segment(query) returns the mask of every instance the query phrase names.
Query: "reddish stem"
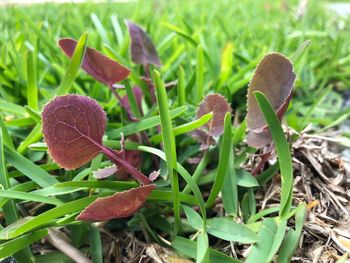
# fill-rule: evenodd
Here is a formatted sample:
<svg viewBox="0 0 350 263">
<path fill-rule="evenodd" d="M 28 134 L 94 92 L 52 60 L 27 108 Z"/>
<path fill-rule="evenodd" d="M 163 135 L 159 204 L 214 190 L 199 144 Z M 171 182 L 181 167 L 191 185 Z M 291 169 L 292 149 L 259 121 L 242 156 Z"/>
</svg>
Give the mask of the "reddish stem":
<svg viewBox="0 0 350 263">
<path fill-rule="evenodd" d="M 258 164 L 253 170 L 251 173 L 253 176 L 256 176 L 260 171 L 268 160 L 272 152 L 268 152 L 264 154 L 263 154 L 262 158 L 260 162 Z"/>
<path fill-rule="evenodd" d="M 152 183 L 149 179 L 148 177 L 147 177 L 128 163 L 128 162 L 121 158 L 112 150 L 104 146 L 103 146 L 102 150 L 105 155 L 114 163 L 118 166 L 119 165 L 123 167 L 127 171 L 138 181 L 142 184 L 146 185 Z"/>
</svg>

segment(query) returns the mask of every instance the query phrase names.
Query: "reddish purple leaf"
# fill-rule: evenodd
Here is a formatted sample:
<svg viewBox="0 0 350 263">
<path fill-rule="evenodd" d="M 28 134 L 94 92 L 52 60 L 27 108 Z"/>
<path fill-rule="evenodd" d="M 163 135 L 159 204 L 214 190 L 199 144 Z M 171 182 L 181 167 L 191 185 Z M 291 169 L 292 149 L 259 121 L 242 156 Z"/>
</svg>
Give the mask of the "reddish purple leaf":
<svg viewBox="0 0 350 263">
<path fill-rule="evenodd" d="M 116 173 L 118 170 L 117 166 L 115 165 L 111 165 L 113 166 L 104 167 L 106 168 L 98 169 L 98 170 L 93 172 L 93 177 L 97 179 L 103 179 L 107 178 L 112 175 Z"/>
<path fill-rule="evenodd" d="M 196 139 L 197 141 L 201 143 L 200 148 L 201 151 L 203 151 L 209 148 L 210 145 L 215 145 L 216 143 L 216 141 L 214 137 L 208 134 L 208 132 L 203 130 L 198 129 L 192 132 L 192 137 Z"/>
<path fill-rule="evenodd" d="M 82 64 L 82 68 L 89 74 L 97 80 L 111 87 L 112 85 L 125 79 L 128 77 L 131 71 L 126 67 L 120 64 L 116 61 L 111 59 L 94 49 L 87 46 L 84 59 Z M 64 38 L 57 41 L 60 47 L 67 56 L 71 58 L 73 55 L 77 42 L 76 40 L 68 38 Z"/>
<path fill-rule="evenodd" d="M 125 191 L 116 193 L 112 196 L 104 198 L 99 198 L 92 203 L 81 212 L 77 218 L 77 220 L 90 221 L 104 221 L 117 218 L 121 218 L 128 217 L 132 215 L 143 205 L 147 198 L 150 194 L 157 186 L 150 184 L 148 185 L 142 186 Z"/>
<path fill-rule="evenodd" d="M 218 94 L 211 94 L 206 96 L 204 100 L 201 103 L 197 112 L 197 119 L 208 113 L 213 112 L 213 116 L 211 120 L 202 126 L 206 127 L 208 134 L 214 136 L 218 136 L 222 134 L 224 130 L 224 119 L 227 112 L 231 112 L 232 110 L 228 102 L 222 95 Z"/>
<path fill-rule="evenodd" d="M 220 136 L 224 130 L 224 119 L 227 112 L 231 112 L 232 110 L 228 102 L 222 95 L 218 94 L 211 94 L 206 96 L 204 100 L 201 103 L 198 110 L 196 118 L 198 119 L 204 115 L 208 113 L 213 112 L 213 116 L 211 120 L 204 125 L 199 129 L 195 130 L 191 135 L 201 143 L 200 150 L 205 150 L 211 145 L 215 145 L 216 141 L 215 141 L 214 137 Z"/>
<path fill-rule="evenodd" d="M 151 39 L 145 31 L 137 25 L 130 21 L 126 21 L 126 22 L 131 40 L 130 50 L 131 54 L 132 61 L 136 64 L 146 65 L 151 64 L 159 67 L 161 65 L 159 57 L 155 47 Z"/>
<path fill-rule="evenodd" d="M 292 89 L 296 76 L 294 72 L 292 63 L 285 57 L 277 53 L 272 53 L 265 56 L 259 64 L 249 85 L 247 98 L 248 96 L 247 106 L 248 110 L 247 115 L 247 125 L 249 133 L 247 139 L 248 144 L 254 147 L 259 148 L 265 146 L 271 142 L 271 136 L 268 131 L 266 123 L 253 94 L 255 91 L 259 91 L 265 94 L 275 111 L 280 120 L 286 111 L 292 95 Z"/>
<path fill-rule="evenodd" d="M 87 163 L 101 151 L 102 147 L 102 138 L 105 130 L 106 122 L 106 117 L 105 113 L 99 104 L 94 100 L 90 98 L 78 95 L 66 95 L 57 97 L 45 105 L 42 113 L 43 131 L 45 142 L 47 143 L 49 152 L 54 161 L 64 168 L 69 169 L 75 169 Z"/>
</svg>

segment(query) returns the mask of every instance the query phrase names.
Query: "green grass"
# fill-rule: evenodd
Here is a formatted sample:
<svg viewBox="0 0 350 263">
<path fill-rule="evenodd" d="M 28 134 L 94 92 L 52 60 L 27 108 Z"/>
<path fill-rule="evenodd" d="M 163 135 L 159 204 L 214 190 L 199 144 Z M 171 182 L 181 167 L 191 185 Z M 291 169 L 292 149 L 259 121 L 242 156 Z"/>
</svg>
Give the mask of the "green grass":
<svg viewBox="0 0 350 263">
<path fill-rule="evenodd" d="M 147 138 L 146 143 L 127 140 L 124 149 L 142 151 L 142 171 L 147 175 L 156 170 L 161 174 L 156 181 L 157 188 L 150 196 L 145 207 L 131 218 L 113 220 L 103 226 L 112 231 L 124 230 L 134 232 L 139 236 L 146 232 L 152 242 L 167 243 L 180 254 L 200 262 L 241 262 L 242 258 L 236 259 L 226 255 L 215 245 L 216 241 L 253 244 L 247 262 L 268 261 L 275 257 L 280 262 L 287 262 L 292 256 L 290 248 L 296 248 L 305 218 L 306 209 L 304 203 L 297 207 L 292 206 L 293 173 L 289 146 L 282 128 L 264 95 L 257 93 L 256 97 L 272 133 L 279 161 L 254 178 L 238 168 L 256 151 L 244 144 L 246 124 L 245 118 L 247 86 L 260 59 L 269 51 L 280 52 L 293 61 L 297 78 L 292 102 L 285 119 L 286 124 L 300 132 L 311 122 L 316 133 L 337 126 L 349 117 L 350 109 L 343 106 L 350 91 L 350 23 L 349 18 L 334 18 L 333 14 L 326 12 L 319 1 L 309 1 L 309 7 L 303 16 L 296 17 L 297 1 L 236 1 L 140 1 L 136 3 L 120 3 L 44 5 L 0 8 L 0 184 L 0 207 L 6 219 L 1 221 L 0 240 L 0 258 L 14 254 L 19 263 L 46 259 L 29 246 L 45 236 L 50 226 L 69 229 L 75 247 L 83 251 L 90 245 L 93 262 L 102 262 L 104 244 L 100 227 L 75 220 L 77 214 L 98 197 L 105 196 L 138 186 L 134 181 L 96 181 L 91 175 L 94 170 L 111 164 L 100 156 L 91 163 L 73 171 L 60 170 L 46 154 L 47 148 L 42 138 L 40 114 L 43 106 L 57 94 L 76 93 L 95 98 L 107 113 L 108 121 L 104 141 L 105 146 L 121 149 L 122 134 L 126 137 L 137 134 Z M 93 47 L 133 70 L 131 76 L 124 82 L 126 89 L 118 92 L 129 97 L 131 110 L 138 120 L 130 121 L 109 88 L 94 80 L 80 69 L 86 46 Z M 236 125 L 232 125 L 231 114 L 226 115 L 223 135 L 218 140 L 217 145 L 202 153 L 190 133 L 212 119 L 212 112 L 195 119 L 198 105 L 206 95 L 215 92 L 223 94 L 232 106 Z M 163 66 L 152 72 L 157 100 L 152 102 L 151 95 L 142 79 L 144 69 L 132 63 L 129 53 L 130 39 L 123 19 L 133 20 L 148 32 L 156 46 Z M 280 207 L 258 211 L 254 192 L 272 179 L 280 168 L 282 178 Z M 68 59 L 55 44 L 60 37 L 80 39 L 72 60 Z M 137 84 L 146 94 L 140 111 L 131 88 Z M 227 214 L 220 216 L 212 209 L 218 202 Z M 295 231 L 286 227 L 289 217 L 295 217 Z M 167 90 L 164 84 L 177 79 L 176 87 Z M 60 253 L 46 254 L 47 258 L 67 258 Z M 31 211 L 26 207 L 41 203 L 40 209 Z M 191 164 L 186 160 L 199 157 L 198 164 Z M 75 233 L 86 237 L 77 243 Z M 160 216 L 165 227 L 155 225 Z"/>
</svg>

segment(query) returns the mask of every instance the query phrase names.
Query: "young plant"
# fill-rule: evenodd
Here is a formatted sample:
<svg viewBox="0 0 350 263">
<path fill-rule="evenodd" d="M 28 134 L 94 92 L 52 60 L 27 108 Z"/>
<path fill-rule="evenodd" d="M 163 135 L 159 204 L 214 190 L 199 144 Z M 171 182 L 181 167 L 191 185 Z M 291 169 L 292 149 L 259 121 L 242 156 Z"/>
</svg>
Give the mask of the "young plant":
<svg viewBox="0 0 350 263">
<path fill-rule="evenodd" d="M 94 100 L 90 98 L 78 95 L 67 95 L 56 97 L 45 106 L 42 113 L 43 131 L 45 140 L 48 146 L 49 152 L 54 161 L 58 163 L 60 166 L 69 170 L 78 168 L 90 161 L 100 152 L 104 153 L 119 169 L 121 168 L 126 171 L 142 184 L 148 185 L 152 182 L 143 174 L 124 159 L 123 152 L 117 152 L 103 145 L 102 140 L 106 124 L 106 117 L 105 113 L 99 104 Z M 103 198 L 99 199 L 90 205 L 78 218 L 84 220 L 104 220 L 119 217 L 128 216 L 137 210 L 141 206 L 155 186 L 152 185 L 133 189 L 126 192 L 118 193 L 111 197 Z M 99 209 L 105 207 L 110 207 L 111 210 L 104 210 L 104 214 L 98 213 Z M 126 211 L 122 213 L 115 213 L 119 210 Z M 129 202 L 123 203 L 126 198 Z"/>
</svg>

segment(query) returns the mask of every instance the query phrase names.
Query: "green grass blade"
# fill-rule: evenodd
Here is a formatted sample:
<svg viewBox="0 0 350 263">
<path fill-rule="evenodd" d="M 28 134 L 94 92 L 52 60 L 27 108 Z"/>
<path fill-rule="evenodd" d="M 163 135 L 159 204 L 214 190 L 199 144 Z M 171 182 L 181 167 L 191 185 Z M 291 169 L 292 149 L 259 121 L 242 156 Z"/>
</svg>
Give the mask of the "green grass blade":
<svg viewBox="0 0 350 263">
<path fill-rule="evenodd" d="M 211 156 L 211 151 L 205 151 L 202 158 L 200 162 L 197 166 L 195 171 L 194 172 L 192 177 L 195 182 L 197 182 L 197 181 L 204 171 L 210 160 Z M 190 193 L 191 191 L 191 189 L 189 185 L 188 185 L 184 188 L 183 192 L 186 193 Z"/>
<path fill-rule="evenodd" d="M 177 236 L 172 242 L 172 247 L 173 247 L 182 254 L 192 258 L 196 258 L 197 254 L 197 251 L 196 242 L 186 238 Z M 209 248 L 209 262 L 217 263 L 241 263 L 241 261 L 239 260 L 226 255 L 218 251 L 211 248 Z"/>
<path fill-rule="evenodd" d="M 203 48 L 200 44 L 197 48 L 197 56 L 196 75 L 196 88 L 197 86 L 196 95 L 196 102 L 199 103 L 200 103 L 204 96 L 204 59 Z"/>
<path fill-rule="evenodd" d="M 103 263 L 102 246 L 101 237 L 100 232 L 98 228 L 92 224 L 89 224 L 89 232 L 90 246 L 90 250 L 93 263 Z"/>
<path fill-rule="evenodd" d="M 38 166 L 36 165 L 28 159 L 11 149 L 5 145 L 4 150 L 5 156 L 7 161 L 26 176 L 43 188 L 48 187 L 55 184 L 59 182 L 57 179 Z"/>
<path fill-rule="evenodd" d="M 98 17 L 95 13 L 92 13 L 90 16 L 93 23 L 103 42 L 109 45 L 111 45 L 109 40 L 108 35 L 103 25 Z"/>
<path fill-rule="evenodd" d="M 278 157 L 281 174 L 281 192 L 280 213 L 279 213 L 282 218 L 286 216 L 289 212 L 291 207 L 292 198 L 293 182 L 293 172 L 291 155 L 289 145 L 287 141 L 280 123 L 274 111 L 269 102 L 263 93 L 259 92 L 254 92 L 255 97 L 267 123 L 273 139 L 276 149 Z"/>
<path fill-rule="evenodd" d="M 286 263 L 290 262 L 293 255 L 298 245 L 299 241 L 301 237 L 302 231 L 306 218 L 307 210 L 306 205 L 307 204 L 303 203 L 298 206 L 298 210 L 295 215 L 295 230 L 291 229 L 287 234 L 284 239 L 280 249 L 279 251 L 277 263 Z"/>
<path fill-rule="evenodd" d="M 22 192 L 21 191 L 7 190 L 1 190 L 0 188 L 0 197 L 15 199 L 38 202 L 56 205 L 61 205 L 64 203 L 63 202 L 55 198 L 43 196 L 35 194 Z"/>
<path fill-rule="evenodd" d="M 75 50 L 70 63 L 67 69 L 64 77 L 59 87 L 56 92 L 57 95 L 63 95 L 68 93 L 72 85 L 78 74 L 81 65 L 83 61 L 87 44 L 88 34 L 86 31 L 81 37 L 78 42 L 76 46 Z"/>
<path fill-rule="evenodd" d="M 194 121 L 178 126 L 174 128 L 173 129 L 174 136 L 177 136 L 186 133 L 190 132 L 204 125 L 205 124 L 212 118 L 213 114 L 212 112 L 211 112 L 204 115 L 200 118 Z M 162 140 L 162 134 L 158 134 L 154 136 L 153 136 L 150 138 L 151 142 L 156 143 L 160 143 Z"/>
<path fill-rule="evenodd" d="M 232 215 L 236 218 L 238 211 L 238 190 L 237 188 L 238 180 L 235 169 L 234 164 L 234 154 L 232 148 L 229 153 L 228 167 L 227 167 L 223 185 L 221 190 L 222 194 L 223 205 L 226 212 L 227 213 Z"/>
<path fill-rule="evenodd" d="M 154 71 L 154 78 L 156 93 L 157 100 L 161 123 L 161 128 L 163 144 L 165 152 L 167 165 L 172 188 L 174 197 L 174 202 L 173 200 L 175 223 L 174 232 L 174 236 L 176 236 L 177 232 L 181 230 L 180 211 L 179 188 L 178 176 L 175 170 L 177 162 L 175 138 L 174 135 L 169 111 L 167 94 L 165 88 L 164 83 L 158 71 Z"/>
<path fill-rule="evenodd" d="M 106 132 L 109 139 L 115 139 L 120 137 L 122 132 L 125 136 L 140 132 L 157 126 L 160 124 L 160 116 L 155 116 L 147 118 L 146 118 L 134 123 L 129 124 L 125 126 L 114 130 L 110 132 Z M 188 109 L 187 106 L 181 106 L 170 111 L 170 118 L 173 118 L 177 117 L 183 113 Z"/>
<path fill-rule="evenodd" d="M 183 67 L 180 66 L 180 67 L 178 71 L 178 79 L 177 90 L 178 106 L 181 106 L 185 105 L 186 101 L 185 88 L 186 87 L 185 80 L 185 73 Z"/>
<path fill-rule="evenodd" d="M 141 118 L 142 116 L 139 107 L 138 107 L 134 92 L 133 91 L 129 81 L 127 80 L 124 81 L 125 87 L 125 88 L 129 102 L 131 110 L 133 114 L 136 118 Z"/>
<path fill-rule="evenodd" d="M 48 234 L 48 232 L 45 228 L 44 230 L 39 230 L 29 234 L 24 235 L 13 240 L 0 244 L 0 258 L 2 259 L 11 256 L 15 253 L 28 246 L 44 237 Z M 29 258 L 28 261 L 21 261 L 24 262 L 33 262 L 31 258 Z"/>
<path fill-rule="evenodd" d="M 224 133 L 222 138 L 220 154 L 219 158 L 219 162 L 216 175 L 215 180 L 206 204 L 206 207 L 209 208 L 214 204 L 215 200 L 222 188 L 228 166 L 230 151 L 232 151 L 232 132 L 231 117 L 231 113 L 227 112 L 225 116 L 224 125 Z"/>
<path fill-rule="evenodd" d="M 5 160 L 4 150 L 4 146 L 3 133 L 1 128 L 0 130 L 0 183 L 4 189 L 7 189 L 11 187 L 10 182 L 7 171 Z M 9 200 L 4 204 L 3 209 L 5 219 L 7 224 L 10 224 L 16 222 L 19 218 L 19 217 L 15 203 L 13 200 Z M 30 248 L 25 248 L 26 246 L 21 246 L 18 250 L 14 250 L 13 253 L 17 252 L 23 248 L 25 249 L 15 254 L 15 258 L 20 262 L 32 262 L 31 257 L 31 253 Z M 0 247 L 0 256 L 2 252 L 1 249 L 1 245 Z M 8 248 L 7 246 L 4 253 L 6 253 Z"/>
<path fill-rule="evenodd" d="M 34 55 L 35 53 L 31 52 L 33 51 L 28 51 L 27 68 L 27 102 L 28 106 L 35 110 L 38 110 L 38 96 L 37 77 L 37 70 L 36 61 Z"/>
<path fill-rule="evenodd" d="M 2 143 L 8 147 L 12 149 L 15 149 L 13 142 L 9 134 L 5 124 L 3 120 L 3 118 L 1 114 L 0 115 L 0 127 L 2 134 Z"/>
<path fill-rule="evenodd" d="M 66 215 L 72 213 L 77 212 L 82 210 L 92 202 L 102 195 L 94 195 L 69 202 L 55 208 L 49 210 L 43 213 L 24 222 L 17 222 L 17 224 L 11 225 L 4 229 L 0 231 L 0 239 L 10 239 L 15 238 L 32 230 L 48 223 L 52 220 Z"/>
<path fill-rule="evenodd" d="M 181 164 L 177 163 L 176 169 L 190 187 L 193 193 L 197 200 L 197 205 L 199 206 L 201 213 L 202 218 L 204 223 L 206 222 L 206 214 L 205 203 L 203 199 L 202 195 L 198 186 L 191 176 L 187 171 Z M 145 146 L 141 146 L 140 145 L 139 150 L 157 155 L 159 157 L 164 160 L 166 159 L 165 154 L 164 152 L 158 149 L 150 147 Z"/>
<path fill-rule="evenodd" d="M 42 131 L 42 127 L 41 123 L 38 123 L 26 138 L 27 139 L 23 140 L 17 149 L 17 152 L 20 154 L 24 154 L 28 148 L 32 143 L 36 143 L 38 141 L 42 138 L 42 134 L 41 129 Z"/>
</svg>

